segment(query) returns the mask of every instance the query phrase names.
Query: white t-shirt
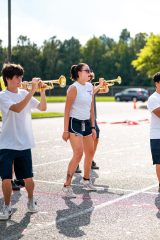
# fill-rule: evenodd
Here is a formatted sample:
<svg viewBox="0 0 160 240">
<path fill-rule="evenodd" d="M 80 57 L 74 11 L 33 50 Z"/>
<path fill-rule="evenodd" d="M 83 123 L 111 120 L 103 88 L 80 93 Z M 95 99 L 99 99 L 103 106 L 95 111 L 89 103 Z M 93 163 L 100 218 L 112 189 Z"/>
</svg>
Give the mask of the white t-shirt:
<svg viewBox="0 0 160 240">
<path fill-rule="evenodd" d="M 90 119 L 90 115 L 91 107 L 93 92 L 93 87 L 91 83 L 87 82 L 83 85 L 76 81 L 69 87 L 75 86 L 77 90 L 77 94 L 74 102 L 71 108 L 70 113 L 70 117 L 72 117 L 81 120 L 85 120 Z"/>
<path fill-rule="evenodd" d="M 155 111 L 155 109 L 160 107 L 160 94 L 159 94 L 156 92 L 155 92 L 149 97 L 148 101 L 148 105 L 147 103 L 148 108 L 151 113 L 151 117 L 150 130 L 150 139 L 160 139 L 160 118 L 156 116 L 153 112 L 154 109 Z"/>
<path fill-rule="evenodd" d="M 23 100 L 28 93 L 26 90 L 22 89 L 18 89 L 18 92 L 16 93 L 11 92 L 7 90 L 0 92 L 0 110 L 2 113 L 2 130 L 0 134 L 0 149 L 5 149 L 22 150 L 29 149 L 35 146 L 32 130 L 31 115 L 31 109 L 33 108 L 37 108 L 39 101 L 33 97 L 31 99 L 25 108 L 19 113 L 14 112 L 8 109 L 13 105 Z"/>
</svg>

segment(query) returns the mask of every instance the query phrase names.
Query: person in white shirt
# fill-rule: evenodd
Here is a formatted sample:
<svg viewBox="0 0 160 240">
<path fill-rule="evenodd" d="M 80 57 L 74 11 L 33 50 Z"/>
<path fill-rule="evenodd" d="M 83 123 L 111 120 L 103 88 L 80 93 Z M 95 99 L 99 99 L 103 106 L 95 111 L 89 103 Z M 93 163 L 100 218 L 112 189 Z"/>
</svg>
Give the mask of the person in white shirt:
<svg viewBox="0 0 160 240">
<path fill-rule="evenodd" d="M 155 84 L 156 90 L 149 98 L 148 101 L 148 108 L 151 113 L 150 134 L 150 143 L 153 165 L 156 165 L 156 172 L 159 184 L 158 192 L 159 191 L 160 193 L 160 72 L 158 72 L 153 76 L 153 80 Z"/>
<path fill-rule="evenodd" d="M 64 184 L 63 190 L 65 197 L 76 197 L 72 190 L 71 185 L 72 178 L 81 159 L 84 153 L 85 154 L 84 165 L 84 176 L 82 182 L 86 190 L 96 190 L 95 185 L 94 187 L 90 179 L 90 171 L 93 157 L 94 153 L 94 141 L 92 141 L 96 138 L 95 121 L 94 116 L 93 87 L 91 83 L 89 83 L 91 71 L 88 65 L 84 63 L 80 63 L 77 65 L 73 65 L 70 71 L 72 80 L 75 81 L 69 88 L 67 92 L 67 96 L 66 100 L 64 118 L 64 131 L 62 137 L 65 142 L 69 139 L 73 152 L 73 156 L 69 163 L 68 167 L 66 180 Z"/>
<path fill-rule="evenodd" d="M 99 127 L 97 123 L 97 113 L 96 102 L 95 95 L 98 94 L 105 94 L 109 92 L 109 88 L 105 80 L 103 79 L 105 78 L 99 78 L 99 84 L 93 87 L 94 99 L 94 111 L 95 125 L 96 135 L 96 139 L 94 141 L 94 155 L 95 155 L 97 148 L 98 142 L 99 144 L 99 139 L 100 131 Z M 92 158 L 92 162 L 91 169 L 94 170 L 98 170 L 99 168 L 94 160 Z M 91 72 L 89 83 L 90 81 L 92 84 L 92 80 L 96 77 L 95 76 L 94 72 Z M 80 173 L 82 172 L 78 164 L 76 171 L 74 172 L 76 173 Z"/>
<path fill-rule="evenodd" d="M 36 99 L 33 96 L 38 88 L 44 89 L 44 83 L 38 78 L 32 78 L 32 88 L 29 92 L 23 89 L 20 89 L 24 71 L 22 65 L 9 63 L 3 65 L 2 72 L 3 79 L 6 87 L 6 91 L 0 92 L 0 110 L 2 113 L 2 131 L 0 135 L 0 175 L 2 179 L 2 190 L 4 198 L 4 204 L 3 211 L 0 215 L 0 220 L 6 220 L 12 215 L 12 210 L 10 201 L 12 189 L 11 190 L 12 170 L 12 166 L 14 162 L 14 168 L 15 174 L 17 179 L 24 179 L 25 183 L 25 187 L 27 191 L 28 195 L 28 201 L 27 206 L 29 212 L 36 212 L 37 210 L 36 202 L 33 197 L 34 187 L 32 164 L 31 148 L 35 146 L 32 130 L 31 115 L 31 109 L 36 108 L 42 111 L 46 111 L 46 104 L 45 89 L 40 92 L 41 98 L 40 102 Z"/>
</svg>

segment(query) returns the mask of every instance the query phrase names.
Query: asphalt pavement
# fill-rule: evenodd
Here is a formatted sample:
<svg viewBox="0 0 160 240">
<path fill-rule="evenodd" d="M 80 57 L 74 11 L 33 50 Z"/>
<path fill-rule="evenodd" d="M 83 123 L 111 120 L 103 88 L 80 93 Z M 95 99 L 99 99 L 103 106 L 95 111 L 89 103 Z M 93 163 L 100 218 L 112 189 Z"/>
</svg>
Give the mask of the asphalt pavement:
<svg viewBox="0 0 160 240">
<path fill-rule="evenodd" d="M 73 185 L 73 189 L 78 198 L 74 199 L 65 199 L 61 190 L 66 176 L 67 167 L 72 154 L 71 148 L 69 142 L 65 143 L 61 137 L 63 129 L 63 118 L 41 119 L 32 120 L 36 146 L 33 150 L 34 177 L 36 185 L 35 192 L 35 196 L 38 202 L 39 213 L 33 214 L 27 213 L 26 207 L 27 197 L 25 190 L 23 189 L 19 192 L 13 192 L 12 198 L 12 202 L 14 213 L 9 221 L 5 222 L 0 221 L 0 240 L 15 240 L 19 239 L 32 240 L 72 239 L 95 240 L 159 240 L 160 232 L 160 196 L 157 191 L 158 185 L 151 157 L 149 145 L 149 114 L 146 108 L 146 103 L 137 103 L 135 110 L 132 103 L 97 103 L 98 119 L 100 130 L 100 140 L 94 161 L 95 160 L 101 169 L 91 172 L 91 177 L 98 190 L 97 192 L 88 192 L 82 188 L 81 181 L 83 174 L 74 174 Z M 58 103 L 56 104 L 48 104 L 48 111 L 64 112 L 64 103 Z M 2 193 L 0 190 L 0 208 L 3 207 Z M 83 159 L 79 165 L 83 171 Z"/>
</svg>

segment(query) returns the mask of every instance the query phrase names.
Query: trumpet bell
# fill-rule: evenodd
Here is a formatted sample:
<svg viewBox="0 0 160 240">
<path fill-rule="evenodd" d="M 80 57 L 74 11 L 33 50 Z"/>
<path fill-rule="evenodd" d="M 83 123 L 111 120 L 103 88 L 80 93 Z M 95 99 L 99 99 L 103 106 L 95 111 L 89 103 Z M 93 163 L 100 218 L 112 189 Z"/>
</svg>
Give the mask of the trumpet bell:
<svg viewBox="0 0 160 240">
<path fill-rule="evenodd" d="M 60 87 L 63 88 L 66 86 L 66 77 L 63 75 L 62 75 L 58 78 L 60 79 L 53 80 L 49 80 L 43 81 L 44 83 L 48 85 L 48 87 L 49 87 L 51 88 L 47 88 L 50 89 L 54 88 L 54 84 L 59 84 Z"/>
<path fill-rule="evenodd" d="M 59 84 L 61 88 L 64 88 L 66 85 L 66 77 L 62 75 L 59 77 Z"/>
<path fill-rule="evenodd" d="M 122 80 L 120 76 L 119 76 L 115 79 L 109 80 L 105 80 L 105 81 L 108 86 L 112 86 L 116 83 L 121 84 Z"/>
<path fill-rule="evenodd" d="M 117 79 L 117 83 L 121 84 L 122 80 L 120 76 L 118 76 Z"/>
</svg>

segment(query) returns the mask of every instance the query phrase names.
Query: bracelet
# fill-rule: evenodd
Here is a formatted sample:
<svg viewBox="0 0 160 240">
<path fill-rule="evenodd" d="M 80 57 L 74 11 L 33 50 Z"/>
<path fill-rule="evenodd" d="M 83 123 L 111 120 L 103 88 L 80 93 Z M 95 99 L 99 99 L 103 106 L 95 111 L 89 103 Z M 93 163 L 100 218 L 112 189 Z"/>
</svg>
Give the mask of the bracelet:
<svg viewBox="0 0 160 240">
<path fill-rule="evenodd" d="M 96 129 L 94 125 L 93 127 L 90 128 L 92 129 Z"/>
<path fill-rule="evenodd" d="M 65 132 L 64 130 L 64 134 L 66 131 L 66 133 L 70 132 L 66 130 Z"/>
</svg>

